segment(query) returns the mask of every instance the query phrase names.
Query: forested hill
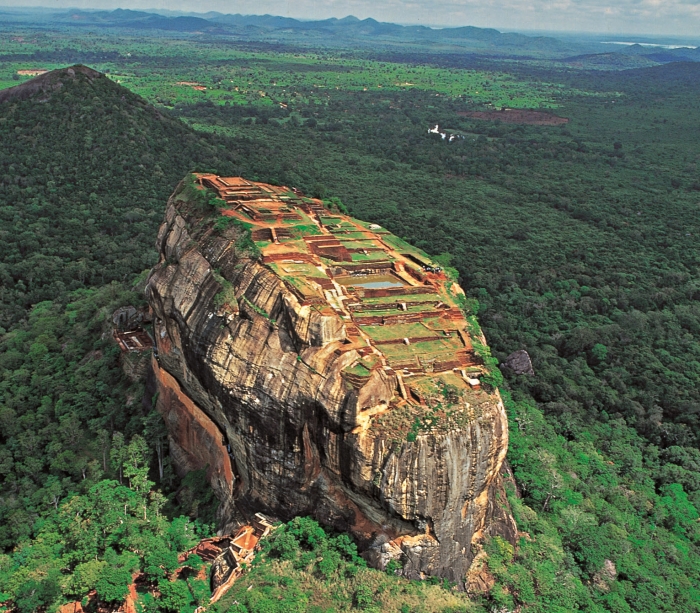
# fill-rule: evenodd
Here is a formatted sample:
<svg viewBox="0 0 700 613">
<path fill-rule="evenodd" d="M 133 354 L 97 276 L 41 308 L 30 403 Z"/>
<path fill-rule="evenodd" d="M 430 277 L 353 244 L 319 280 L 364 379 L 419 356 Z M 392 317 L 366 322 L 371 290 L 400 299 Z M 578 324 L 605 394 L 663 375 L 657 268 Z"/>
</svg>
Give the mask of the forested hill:
<svg viewBox="0 0 700 613">
<path fill-rule="evenodd" d="M 0 93 L 0 231 L 0 328 L 8 328 L 24 317 L 29 306 L 48 299 L 60 299 L 72 291 L 126 278 L 151 266 L 155 256 L 151 248 L 166 198 L 183 175 L 197 165 L 232 172 L 233 156 L 220 138 L 196 133 L 178 120 L 163 114 L 136 95 L 97 72 L 79 65 L 43 75 Z"/>
<path fill-rule="evenodd" d="M 86 66 L 78 65 L 62 70 L 55 70 L 40 75 L 20 85 L 0 91 L 0 102 L 14 102 L 33 99 L 37 102 L 43 102 L 49 99 L 53 93 L 60 90 L 66 81 L 72 81 L 82 76 L 88 83 L 93 83 L 95 79 L 103 78 L 102 74 Z"/>
<path fill-rule="evenodd" d="M 138 96 L 103 75 L 82 65 L 50 72 L 2 92 L 0 99 L 0 362 L 0 549 L 10 551 L 29 536 L 70 497 L 82 493 L 89 497 L 88 507 L 97 503 L 91 491 L 106 479 L 123 478 L 122 456 L 130 441 L 139 465 L 147 471 L 159 448 L 162 459 L 166 453 L 160 422 L 142 405 L 144 360 L 121 355 L 110 337 L 110 314 L 118 307 L 143 301 L 142 294 L 131 289 L 138 274 L 150 267 L 156 257 L 153 245 L 167 197 L 185 173 L 195 167 L 233 170 L 230 140 L 197 133 L 178 120 L 161 113 Z M 166 463 L 157 481 L 164 490 L 176 482 Z M 33 596 L 21 610 L 31 611 L 43 596 Z M 0 583 L 9 568 L 0 558 Z M 7 588 L 0 586 L 0 602 Z M 51 587 L 45 598 L 54 598 Z"/>
</svg>

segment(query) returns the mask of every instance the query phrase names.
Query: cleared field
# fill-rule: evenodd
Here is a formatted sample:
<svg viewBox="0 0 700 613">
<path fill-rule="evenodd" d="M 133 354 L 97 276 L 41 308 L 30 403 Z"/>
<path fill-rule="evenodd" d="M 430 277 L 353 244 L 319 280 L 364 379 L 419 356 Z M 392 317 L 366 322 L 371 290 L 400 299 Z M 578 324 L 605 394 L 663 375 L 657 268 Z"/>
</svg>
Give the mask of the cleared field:
<svg viewBox="0 0 700 613">
<path fill-rule="evenodd" d="M 27 62 L 27 54 L 44 51 L 48 44 L 55 53 L 68 50 L 78 54 L 86 52 L 99 55 L 90 65 L 155 104 L 167 107 L 205 103 L 224 105 L 294 109 L 307 104 L 326 104 L 331 93 L 338 91 L 395 93 L 413 90 L 430 92 L 489 108 L 543 109 L 558 108 L 561 97 L 588 94 L 557 83 L 524 79 L 502 72 L 416 65 L 334 56 L 309 50 L 303 53 L 284 53 L 247 51 L 219 41 L 178 40 L 166 37 L 157 40 L 128 36 L 112 37 L 107 34 L 54 32 L 49 40 L 24 41 L 4 40 L 4 62 L 0 68 L 0 89 L 26 81 L 30 76 L 18 75 L 16 71 L 37 68 L 36 61 Z M 41 68 L 50 69 L 60 67 L 56 62 L 41 62 Z"/>
<path fill-rule="evenodd" d="M 390 361 L 395 361 L 399 362 L 411 358 L 418 358 L 425 360 L 440 358 L 445 358 L 453 356 L 456 351 L 462 348 L 461 343 L 456 339 L 446 339 L 444 340 L 425 341 L 413 343 L 409 345 L 399 344 L 390 344 L 382 345 L 382 351 Z"/>
<path fill-rule="evenodd" d="M 492 112 L 472 111 L 458 112 L 459 117 L 460 116 L 489 121 L 499 121 L 505 123 L 510 123 L 532 125 L 543 125 L 550 126 L 563 125 L 569 122 L 569 119 L 549 113 L 534 111 L 507 109 L 500 111 Z"/>
<path fill-rule="evenodd" d="M 414 323 L 410 324 L 400 324 L 372 326 L 362 326 L 362 330 L 370 336 L 374 340 L 378 342 L 407 338 L 434 337 L 437 333 L 421 323 Z"/>
</svg>

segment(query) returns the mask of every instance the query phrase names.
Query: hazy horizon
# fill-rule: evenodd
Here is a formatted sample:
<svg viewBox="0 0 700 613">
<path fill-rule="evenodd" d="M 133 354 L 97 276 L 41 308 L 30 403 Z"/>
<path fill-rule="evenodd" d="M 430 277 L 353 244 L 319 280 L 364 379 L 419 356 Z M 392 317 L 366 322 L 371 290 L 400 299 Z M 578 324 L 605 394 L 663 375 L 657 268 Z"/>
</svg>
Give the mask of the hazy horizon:
<svg viewBox="0 0 700 613">
<path fill-rule="evenodd" d="M 379 21 L 435 27 L 474 26 L 508 31 L 595 34 L 609 36 L 615 35 L 688 37 L 697 38 L 700 30 L 700 0 L 623 0 L 614 4 L 601 0 L 530 0 L 526 3 L 509 0 L 440 0 L 429 2 L 417 2 L 413 0 L 349 0 L 326 0 L 319 2 L 308 0 L 287 1 L 283 0 L 244 0 L 237 2 L 222 0 L 209 0 L 194 2 L 190 0 L 150 0 L 146 3 L 139 0 L 82 0 L 13 0 L 6 2 L 0 1 L 0 8 L 31 8 L 51 10 L 83 9 L 105 10 L 124 9 L 206 13 L 211 11 L 232 14 L 262 15 L 266 14 L 308 20 L 339 18 L 352 15 L 360 19 L 373 18 Z"/>
</svg>

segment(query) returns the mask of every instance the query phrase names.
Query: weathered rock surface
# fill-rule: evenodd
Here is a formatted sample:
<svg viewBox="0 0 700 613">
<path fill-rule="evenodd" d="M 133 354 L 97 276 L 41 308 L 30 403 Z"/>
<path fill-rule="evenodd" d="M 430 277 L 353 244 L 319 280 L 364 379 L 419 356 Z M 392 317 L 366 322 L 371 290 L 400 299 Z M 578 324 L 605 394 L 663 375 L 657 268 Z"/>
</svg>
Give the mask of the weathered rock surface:
<svg viewBox="0 0 700 613">
<path fill-rule="evenodd" d="M 156 242 L 161 258 L 148 279 L 147 296 L 155 314 L 157 405 L 169 429 L 173 461 L 183 472 L 208 466 L 208 478 L 218 497 L 220 526 L 233 527 L 259 510 L 286 520 L 296 515 L 312 515 L 326 525 L 353 533 L 370 562 L 381 567 L 391 559 L 401 558 L 406 576 L 417 578 L 434 575 L 451 579 L 464 588 L 468 572 L 486 534 L 500 534 L 512 542 L 518 530 L 509 514 L 499 472 L 507 450 L 508 436 L 506 415 L 498 393 L 465 387 L 464 419 L 459 425 L 419 429 L 412 438 L 403 431 L 380 426 L 380 420 L 393 412 L 427 411 L 426 404 L 407 400 L 400 374 L 385 361 L 358 382 L 346 373 L 364 351 L 382 355 L 376 348 L 350 349 L 350 320 L 342 312 L 306 303 L 270 267 L 240 252 L 240 229 L 216 231 L 197 206 L 177 191 L 170 201 Z M 221 302 L 222 291 L 231 294 L 226 302 Z"/>
<path fill-rule="evenodd" d="M 519 350 L 510 354 L 505 360 L 503 364 L 504 367 L 509 369 L 518 375 L 534 375 L 534 371 L 529 354 L 524 350 Z"/>
</svg>

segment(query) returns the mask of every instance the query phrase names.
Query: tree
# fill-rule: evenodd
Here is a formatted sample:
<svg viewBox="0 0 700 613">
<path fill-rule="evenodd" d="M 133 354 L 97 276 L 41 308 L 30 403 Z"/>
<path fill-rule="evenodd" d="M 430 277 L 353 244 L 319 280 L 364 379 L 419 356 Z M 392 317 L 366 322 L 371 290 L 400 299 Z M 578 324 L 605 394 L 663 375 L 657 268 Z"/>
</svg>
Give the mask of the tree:
<svg viewBox="0 0 700 613">
<path fill-rule="evenodd" d="M 118 473 L 118 479 L 120 484 L 122 483 L 123 473 L 123 467 L 127 452 L 124 441 L 124 435 L 120 432 L 115 432 L 112 437 L 112 446 L 109 453 L 112 466 L 112 469 Z"/>
<path fill-rule="evenodd" d="M 185 610 L 194 603 L 192 595 L 190 592 L 189 587 L 185 581 L 171 581 L 163 579 L 158 582 L 158 588 L 161 594 L 157 602 L 160 610 L 170 613 L 180 613 Z"/>
<path fill-rule="evenodd" d="M 167 435 L 167 431 L 162 417 L 155 409 L 155 403 L 158 397 L 154 397 L 154 407 L 152 411 L 146 418 L 144 422 L 144 437 L 155 449 L 157 461 L 159 482 L 162 482 L 164 474 L 164 461 L 166 449 Z"/>
<path fill-rule="evenodd" d="M 145 496 L 153 484 L 148 478 L 149 466 L 148 460 L 150 455 L 147 443 L 141 435 L 134 435 L 125 450 L 123 457 L 123 465 L 124 475 L 129 479 L 129 487 L 133 490 Z"/>
<path fill-rule="evenodd" d="M 94 588 L 102 577 L 108 563 L 103 560 L 90 560 L 83 563 L 77 564 L 70 579 L 67 595 L 76 599 L 80 600 Z"/>
<path fill-rule="evenodd" d="M 126 597 L 129 592 L 129 586 L 132 581 L 132 573 L 139 568 L 138 558 L 132 554 L 126 553 L 120 555 L 110 548 L 105 553 L 105 565 L 101 570 L 98 578 L 95 584 L 95 588 L 100 599 L 106 603 L 121 603 Z"/>
</svg>

